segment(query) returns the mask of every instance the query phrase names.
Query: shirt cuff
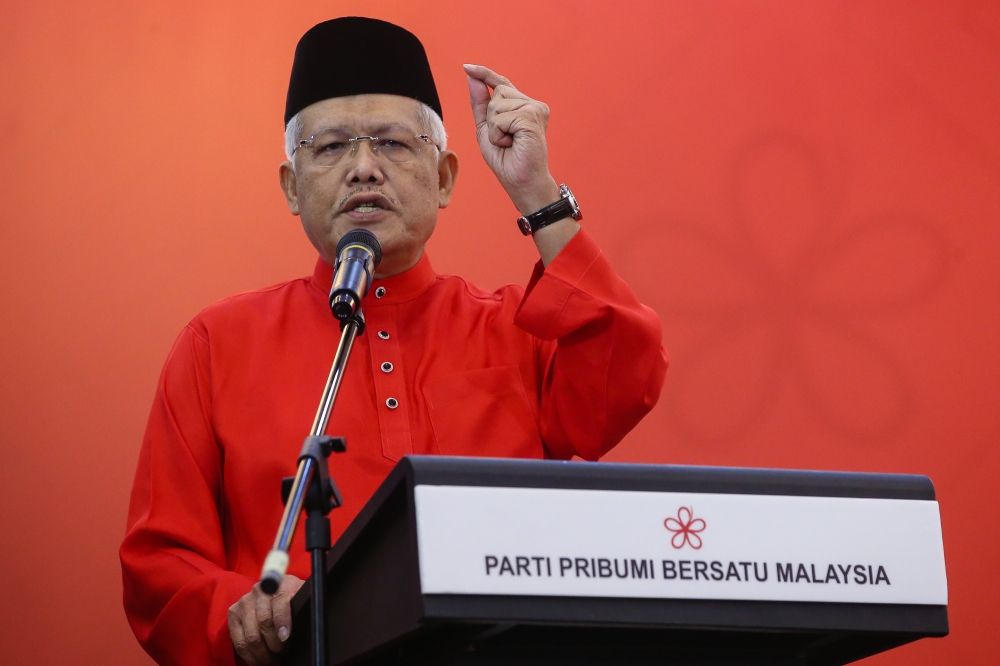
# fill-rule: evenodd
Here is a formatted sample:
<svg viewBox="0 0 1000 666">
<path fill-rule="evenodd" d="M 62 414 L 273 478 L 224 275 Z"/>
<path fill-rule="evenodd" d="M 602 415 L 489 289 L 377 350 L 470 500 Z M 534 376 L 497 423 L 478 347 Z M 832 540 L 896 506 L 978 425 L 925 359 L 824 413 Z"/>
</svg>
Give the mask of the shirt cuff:
<svg viewBox="0 0 1000 666">
<path fill-rule="evenodd" d="M 584 312 L 592 308 L 581 308 L 580 297 L 587 301 L 592 299 L 578 291 L 578 286 L 595 262 L 601 261 L 603 257 L 600 249 L 587 232 L 581 228 L 546 268 L 540 260 L 536 265 L 514 318 L 515 325 L 538 338 L 545 340 L 557 339 L 579 328 L 581 324 L 580 317 L 589 318 Z M 571 300 L 575 301 L 571 317 L 563 316 L 567 305 Z M 600 316 L 595 310 L 591 315 Z"/>
</svg>

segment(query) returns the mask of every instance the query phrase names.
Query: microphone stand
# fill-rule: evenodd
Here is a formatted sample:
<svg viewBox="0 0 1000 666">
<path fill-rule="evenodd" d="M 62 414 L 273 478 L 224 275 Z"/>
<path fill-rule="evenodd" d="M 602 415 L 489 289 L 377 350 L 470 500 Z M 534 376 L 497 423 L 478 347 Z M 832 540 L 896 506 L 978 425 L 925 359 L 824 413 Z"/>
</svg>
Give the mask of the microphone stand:
<svg viewBox="0 0 1000 666">
<path fill-rule="evenodd" d="M 311 603 L 313 663 L 317 666 L 326 666 L 324 589 L 325 585 L 326 555 L 331 546 L 331 533 L 329 511 L 342 505 L 342 498 L 335 482 L 329 473 L 328 458 L 333 452 L 341 453 L 347 449 L 345 440 L 324 435 L 356 336 L 363 332 L 365 323 L 359 306 L 355 313 L 341 322 L 341 337 L 311 430 L 302 447 L 295 476 L 283 479 L 282 494 L 285 507 L 272 549 L 265 560 L 261 580 L 261 587 L 266 594 L 276 593 L 290 561 L 288 553 L 301 511 L 307 511 L 305 545 L 311 553 L 312 595 Z"/>
</svg>

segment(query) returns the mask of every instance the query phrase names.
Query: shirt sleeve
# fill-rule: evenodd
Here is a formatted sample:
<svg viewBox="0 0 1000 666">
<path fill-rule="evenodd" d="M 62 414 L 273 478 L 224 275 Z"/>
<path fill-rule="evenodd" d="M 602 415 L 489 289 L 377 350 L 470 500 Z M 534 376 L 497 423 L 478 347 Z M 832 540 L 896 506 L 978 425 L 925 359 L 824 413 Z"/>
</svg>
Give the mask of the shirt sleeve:
<svg viewBox="0 0 1000 666">
<path fill-rule="evenodd" d="M 227 569 L 220 520 L 222 457 L 210 424 L 211 384 L 208 343 L 189 324 L 175 342 L 161 376 L 142 445 L 130 502 L 126 534 L 120 549 L 125 614 L 140 644 L 160 664 L 233 664 L 235 659 L 228 629 L 228 608 L 252 588 L 255 581 Z"/>
<path fill-rule="evenodd" d="M 617 274 L 591 237 L 582 228 L 547 267 L 538 262 L 515 317 L 515 324 L 538 339 L 537 353 L 540 388 L 539 430 L 550 456 L 564 460 L 576 455 L 588 460 L 597 460 L 619 442 L 655 404 L 662 388 L 668 363 L 667 354 L 661 342 L 661 322 L 654 311 L 640 303 L 630 288 Z"/>
</svg>

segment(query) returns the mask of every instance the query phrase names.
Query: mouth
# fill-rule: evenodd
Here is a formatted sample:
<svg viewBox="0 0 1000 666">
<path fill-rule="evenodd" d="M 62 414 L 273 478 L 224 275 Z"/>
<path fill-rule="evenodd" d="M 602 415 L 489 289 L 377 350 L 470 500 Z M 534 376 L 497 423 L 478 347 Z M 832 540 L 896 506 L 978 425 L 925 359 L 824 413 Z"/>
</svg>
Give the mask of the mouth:
<svg viewBox="0 0 1000 666">
<path fill-rule="evenodd" d="M 367 216 L 384 211 L 392 211 L 392 205 L 389 199 L 383 195 L 376 193 L 365 193 L 351 196 L 347 200 L 340 208 L 340 212 L 356 215 Z"/>
</svg>

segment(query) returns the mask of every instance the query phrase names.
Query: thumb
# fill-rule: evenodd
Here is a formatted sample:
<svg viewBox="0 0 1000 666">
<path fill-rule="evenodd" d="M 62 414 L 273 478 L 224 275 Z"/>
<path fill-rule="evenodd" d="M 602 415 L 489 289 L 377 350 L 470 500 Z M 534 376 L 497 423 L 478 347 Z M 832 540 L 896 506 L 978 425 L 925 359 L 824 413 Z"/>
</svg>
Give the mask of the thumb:
<svg viewBox="0 0 1000 666">
<path fill-rule="evenodd" d="M 289 636 L 291 632 L 292 621 L 290 603 L 290 598 L 283 595 L 272 597 L 272 616 L 277 635 L 281 642 L 285 642 Z"/>
<path fill-rule="evenodd" d="M 304 581 L 294 576 L 285 575 L 279 592 L 272 599 L 272 614 L 274 626 L 280 641 L 285 642 L 291 633 L 292 625 L 292 616 L 290 603 L 291 599 L 302 585 Z"/>
<path fill-rule="evenodd" d="M 491 98 L 489 89 L 484 82 L 467 75 L 471 106 L 475 123 L 477 127 L 487 122 L 487 108 Z"/>
</svg>

